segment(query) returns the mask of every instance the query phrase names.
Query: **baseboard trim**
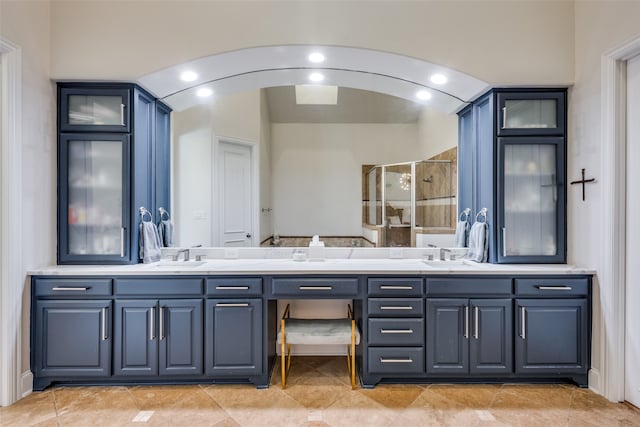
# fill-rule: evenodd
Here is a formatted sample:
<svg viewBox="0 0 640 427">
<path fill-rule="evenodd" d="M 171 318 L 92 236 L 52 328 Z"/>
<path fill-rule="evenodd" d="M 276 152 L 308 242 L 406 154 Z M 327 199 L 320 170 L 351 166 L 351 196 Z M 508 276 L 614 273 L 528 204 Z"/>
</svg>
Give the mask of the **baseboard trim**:
<svg viewBox="0 0 640 427">
<path fill-rule="evenodd" d="M 31 371 L 24 371 L 21 376 L 21 386 L 20 393 L 21 399 L 31 394 L 33 389 L 33 375 Z"/>
<path fill-rule="evenodd" d="M 588 379 L 589 389 L 598 394 L 603 396 L 602 380 L 601 375 L 599 369 L 591 368 L 588 373 Z"/>
</svg>

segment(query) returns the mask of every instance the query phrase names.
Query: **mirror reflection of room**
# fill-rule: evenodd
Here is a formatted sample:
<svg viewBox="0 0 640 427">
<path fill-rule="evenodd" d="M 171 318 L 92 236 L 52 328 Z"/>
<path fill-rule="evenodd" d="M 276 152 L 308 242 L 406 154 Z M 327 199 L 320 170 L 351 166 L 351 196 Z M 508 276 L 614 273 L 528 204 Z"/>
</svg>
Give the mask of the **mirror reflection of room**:
<svg viewBox="0 0 640 427">
<path fill-rule="evenodd" d="M 312 95 L 302 100 L 295 86 L 282 86 L 236 93 L 219 97 L 181 111 L 174 111 L 173 130 L 172 204 L 177 246 L 307 246 L 313 235 L 319 235 L 326 246 L 357 247 L 401 246 L 408 247 L 424 247 L 433 242 L 441 246 L 452 246 L 456 211 L 457 163 L 457 115 L 453 112 L 442 112 L 422 103 L 375 92 L 335 86 L 335 101 L 325 98 L 315 102 Z M 226 145 L 248 147 L 244 163 L 226 149 Z M 249 192 L 242 198 L 224 198 L 225 192 Z M 229 237 L 231 229 L 241 230 L 233 238 Z M 234 206 L 225 205 L 225 200 L 234 200 Z"/>
</svg>

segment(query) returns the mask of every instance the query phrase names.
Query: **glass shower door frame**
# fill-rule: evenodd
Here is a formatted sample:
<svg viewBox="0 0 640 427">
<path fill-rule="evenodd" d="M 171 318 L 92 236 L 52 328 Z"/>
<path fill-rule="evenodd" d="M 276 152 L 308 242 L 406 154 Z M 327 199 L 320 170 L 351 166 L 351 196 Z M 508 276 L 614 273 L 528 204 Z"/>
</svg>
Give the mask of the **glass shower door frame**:
<svg viewBox="0 0 640 427">
<path fill-rule="evenodd" d="M 59 140 L 58 159 L 59 180 L 58 185 L 58 227 L 59 231 L 58 252 L 58 263 L 89 264 L 99 263 L 104 264 L 121 264 L 128 263 L 130 251 L 129 245 L 131 229 L 131 208 L 130 203 L 131 167 L 130 163 L 131 155 L 130 138 L 128 134 L 96 134 L 82 133 L 72 134 L 60 134 Z M 120 213 L 120 252 L 112 254 L 77 254 L 71 252 L 69 239 L 70 225 L 69 209 L 70 205 L 69 182 L 69 144 L 73 141 L 85 141 L 89 142 L 100 141 L 120 141 L 122 146 L 122 163 L 121 167 L 122 175 L 121 180 L 122 186 L 121 191 L 122 209 Z M 116 215 L 116 212 L 104 212 L 104 214 Z"/>
<path fill-rule="evenodd" d="M 566 262 L 566 224 L 564 220 L 566 216 L 566 186 L 563 180 L 565 176 L 566 164 L 566 148 L 563 137 L 506 137 L 497 139 L 498 149 L 497 178 L 497 228 L 494 233 L 496 237 L 498 263 L 561 263 Z M 556 250 L 554 255 L 536 255 L 532 254 L 524 255 L 506 255 L 505 237 L 506 215 L 505 206 L 507 202 L 505 192 L 505 148 L 509 145 L 552 145 L 555 149 L 555 174 L 556 180 L 555 184 L 556 206 L 555 216 L 556 228 Z M 524 227 L 528 226 L 525 222 Z"/>
</svg>

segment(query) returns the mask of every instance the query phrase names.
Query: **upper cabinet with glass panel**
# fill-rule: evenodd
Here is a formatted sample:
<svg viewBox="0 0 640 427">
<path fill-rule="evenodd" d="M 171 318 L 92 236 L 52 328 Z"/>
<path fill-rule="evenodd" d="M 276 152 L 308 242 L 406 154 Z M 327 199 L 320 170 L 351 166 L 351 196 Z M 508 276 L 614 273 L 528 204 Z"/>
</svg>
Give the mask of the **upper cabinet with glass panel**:
<svg viewBox="0 0 640 427">
<path fill-rule="evenodd" d="M 62 88 L 60 92 L 60 116 L 59 130 L 63 132 L 74 131 L 97 132 L 130 132 L 130 122 L 129 118 L 131 91 L 127 89 L 122 90 L 86 88 Z"/>
<path fill-rule="evenodd" d="M 538 135 L 563 135 L 565 127 L 564 119 L 565 115 L 565 104 L 564 97 L 555 92 L 539 93 L 505 92 L 498 94 L 498 103 L 500 114 L 497 115 L 499 136 L 518 136 L 529 135 L 533 131 Z"/>
</svg>

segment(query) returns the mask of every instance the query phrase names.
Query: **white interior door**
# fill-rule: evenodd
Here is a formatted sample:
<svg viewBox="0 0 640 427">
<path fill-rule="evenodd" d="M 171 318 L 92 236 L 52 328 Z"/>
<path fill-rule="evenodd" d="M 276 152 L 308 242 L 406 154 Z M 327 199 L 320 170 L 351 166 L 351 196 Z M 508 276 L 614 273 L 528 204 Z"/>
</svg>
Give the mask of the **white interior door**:
<svg viewBox="0 0 640 427">
<path fill-rule="evenodd" d="M 252 150 L 249 146 L 222 141 L 219 145 L 218 169 L 219 173 L 220 227 L 221 244 L 225 247 L 253 246 L 254 234 L 252 217 L 253 207 L 253 191 Z"/>
<path fill-rule="evenodd" d="M 640 55 L 627 62 L 627 177 L 626 186 L 627 190 L 626 225 L 627 234 L 626 245 L 626 262 L 625 359 L 625 400 L 640 408 L 640 309 L 640 265 L 638 261 L 640 257 L 640 223 L 637 215 L 640 209 L 640 148 Z"/>
</svg>

